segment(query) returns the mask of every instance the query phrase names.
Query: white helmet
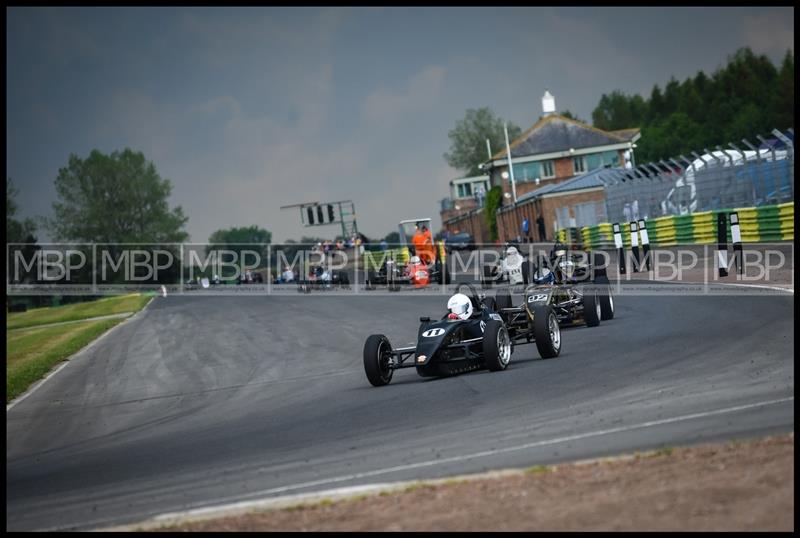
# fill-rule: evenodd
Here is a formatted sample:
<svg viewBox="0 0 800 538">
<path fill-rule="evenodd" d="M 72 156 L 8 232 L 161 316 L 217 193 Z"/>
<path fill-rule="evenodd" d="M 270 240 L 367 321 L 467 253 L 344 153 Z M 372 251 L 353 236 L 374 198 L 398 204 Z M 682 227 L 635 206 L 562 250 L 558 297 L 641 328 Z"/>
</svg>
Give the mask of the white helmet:
<svg viewBox="0 0 800 538">
<path fill-rule="evenodd" d="M 518 254 L 518 250 L 513 246 L 509 246 L 506 251 L 506 255 L 509 256 L 513 256 Z"/>
<path fill-rule="evenodd" d="M 447 306 L 450 313 L 455 314 L 460 319 L 465 320 L 470 318 L 473 312 L 473 306 L 469 297 L 461 293 L 454 294 L 448 301 Z"/>
<path fill-rule="evenodd" d="M 420 264 L 421 262 L 420 258 L 417 256 L 413 256 L 409 259 L 409 263 L 412 264 Z"/>
</svg>

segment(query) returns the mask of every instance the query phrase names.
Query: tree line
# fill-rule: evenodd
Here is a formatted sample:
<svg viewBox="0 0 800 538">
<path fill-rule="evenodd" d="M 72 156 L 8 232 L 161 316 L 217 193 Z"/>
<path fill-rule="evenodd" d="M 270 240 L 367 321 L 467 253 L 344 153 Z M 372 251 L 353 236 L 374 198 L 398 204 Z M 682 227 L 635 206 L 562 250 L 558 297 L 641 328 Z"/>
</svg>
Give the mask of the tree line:
<svg viewBox="0 0 800 538">
<path fill-rule="evenodd" d="M 592 113 L 594 127 L 607 130 L 641 127 L 641 140 L 637 142 L 636 157 L 639 163 L 653 161 L 732 142 L 736 143 L 744 137 L 753 140 L 756 134 L 764 135 L 776 128 L 784 130 L 794 125 L 794 69 L 793 52 L 788 50 L 779 66 L 774 65 L 765 55 L 755 55 L 750 48 L 742 48 L 728 58 L 726 65 L 709 75 L 702 71 L 680 82 L 672 77 L 663 89 L 655 84 L 647 100 L 640 95 L 628 95 L 619 90 L 603 95 Z"/>
</svg>

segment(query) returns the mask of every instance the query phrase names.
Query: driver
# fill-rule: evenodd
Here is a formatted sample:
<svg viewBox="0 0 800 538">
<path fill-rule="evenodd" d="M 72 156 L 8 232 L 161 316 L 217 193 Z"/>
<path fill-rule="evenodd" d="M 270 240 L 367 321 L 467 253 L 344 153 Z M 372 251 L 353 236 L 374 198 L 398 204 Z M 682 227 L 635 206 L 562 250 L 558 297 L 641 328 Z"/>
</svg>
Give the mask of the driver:
<svg viewBox="0 0 800 538">
<path fill-rule="evenodd" d="M 522 266 L 523 259 L 515 246 L 508 246 L 505 257 L 502 261 L 502 272 L 508 276 L 509 283 L 514 285 L 523 283 Z"/>
<path fill-rule="evenodd" d="M 553 272 L 548 268 L 541 265 L 536 271 L 534 275 L 534 282 L 538 285 L 551 285 L 555 284 L 555 276 Z"/>
<path fill-rule="evenodd" d="M 410 258 L 406 270 L 406 275 L 416 287 L 424 287 L 428 285 L 429 281 L 429 274 L 426 266 L 419 257 L 415 255 Z"/>
<path fill-rule="evenodd" d="M 448 300 L 447 307 L 449 311 L 447 318 L 453 320 L 459 319 L 462 320 L 468 320 L 473 314 L 473 307 L 472 302 L 467 295 L 460 293 L 456 293 Z"/>
</svg>

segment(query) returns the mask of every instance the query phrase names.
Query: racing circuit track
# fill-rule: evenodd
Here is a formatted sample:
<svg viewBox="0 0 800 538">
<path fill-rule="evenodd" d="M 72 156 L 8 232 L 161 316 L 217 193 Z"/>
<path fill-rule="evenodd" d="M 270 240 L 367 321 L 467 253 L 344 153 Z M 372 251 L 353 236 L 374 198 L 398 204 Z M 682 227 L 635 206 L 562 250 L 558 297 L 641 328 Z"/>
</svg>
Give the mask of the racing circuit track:
<svg viewBox="0 0 800 538">
<path fill-rule="evenodd" d="M 223 503 L 372 483 L 381 483 L 548 463 L 674 445 L 785 432 L 794 430 L 793 297 L 653 296 L 618 298 L 616 318 L 595 328 L 564 329 L 561 357 L 541 361 L 534 346 L 518 346 L 506 372 L 481 371 L 445 379 L 420 379 L 412 369 L 397 371 L 391 384 L 377 389 L 368 384 L 362 366 L 362 347 L 369 333 L 385 333 L 394 346 L 409 344 L 416 335 L 419 315 L 442 315 L 446 296 L 327 296 L 323 294 L 251 297 L 205 296 L 200 294 L 156 298 L 145 311 L 118 327 L 7 412 L 7 530 L 96 528 L 141 520 L 163 513 Z"/>
</svg>

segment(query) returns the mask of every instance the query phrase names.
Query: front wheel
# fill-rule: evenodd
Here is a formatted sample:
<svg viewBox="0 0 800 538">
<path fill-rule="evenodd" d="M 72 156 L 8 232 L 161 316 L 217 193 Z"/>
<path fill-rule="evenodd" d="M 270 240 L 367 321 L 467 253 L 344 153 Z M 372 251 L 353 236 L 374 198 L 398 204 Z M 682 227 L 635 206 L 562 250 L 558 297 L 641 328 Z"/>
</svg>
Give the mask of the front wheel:
<svg viewBox="0 0 800 538">
<path fill-rule="evenodd" d="M 491 371 L 500 371 L 506 369 L 510 361 L 512 350 L 511 340 L 507 330 L 503 323 L 499 321 L 493 320 L 487 323 L 484 331 L 483 340 L 483 351 L 487 368 Z"/>
<path fill-rule="evenodd" d="M 543 359 L 554 358 L 560 354 L 561 346 L 560 329 L 556 315 L 550 307 L 545 305 L 541 305 L 533 307 L 533 324 L 535 341 L 540 355 Z"/>
<path fill-rule="evenodd" d="M 394 371 L 391 366 L 392 358 L 392 348 L 387 338 L 383 335 L 370 335 L 365 343 L 363 353 L 363 359 L 366 376 L 371 384 L 376 387 L 386 385 L 390 383 Z"/>
</svg>

